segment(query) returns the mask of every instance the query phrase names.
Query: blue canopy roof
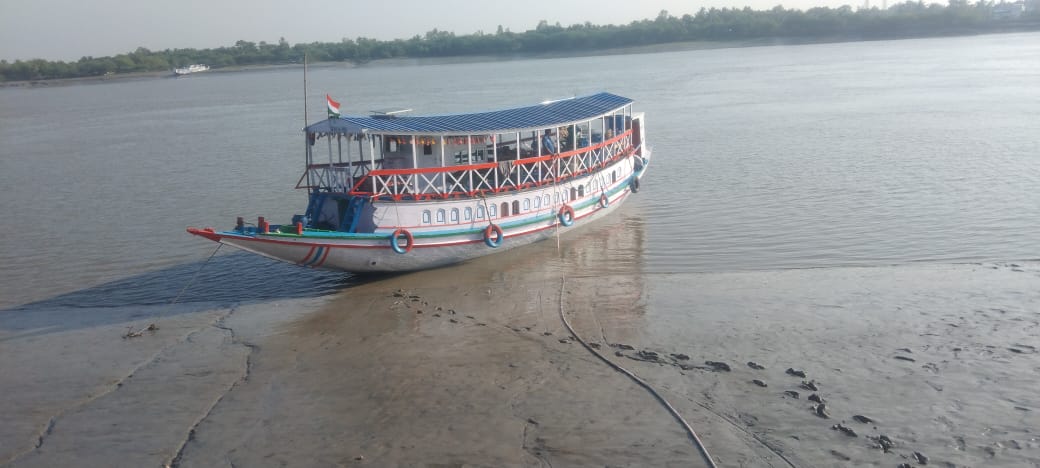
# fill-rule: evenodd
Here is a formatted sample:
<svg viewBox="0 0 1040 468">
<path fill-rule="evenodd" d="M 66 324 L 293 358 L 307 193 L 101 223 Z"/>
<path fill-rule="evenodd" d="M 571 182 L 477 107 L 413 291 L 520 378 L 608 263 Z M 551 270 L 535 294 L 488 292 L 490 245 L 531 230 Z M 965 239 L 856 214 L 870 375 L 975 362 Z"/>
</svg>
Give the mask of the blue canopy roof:
<svg viewBox="0 0 1040 468">
<path fill-rule="evenodd" d="M 493 133 L 532 128 L 545 128 L 589 120 L 617 110 L 634 101 L 627 98 L 608 93 L 600 93 L 594 95 L 554 101 L 527 107 L 478 113 L 434 116 L 407 116 L 388 118 L 346 116 L 328 119 L 309 126 L 305 129 L 308 133 L 386 133 L 409 134 L 470 134 Z"/>
</svg>

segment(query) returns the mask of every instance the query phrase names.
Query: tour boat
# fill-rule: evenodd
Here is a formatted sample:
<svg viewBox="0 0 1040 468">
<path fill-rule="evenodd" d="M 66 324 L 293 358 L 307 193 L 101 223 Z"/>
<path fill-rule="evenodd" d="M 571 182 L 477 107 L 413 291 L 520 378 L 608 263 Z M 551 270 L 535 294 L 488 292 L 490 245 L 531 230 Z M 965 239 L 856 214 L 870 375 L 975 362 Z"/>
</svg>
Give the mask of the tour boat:
<svg viewBox="0 0 1040 468">
<path fill-rule="evenodd" d="M 338 116 L 338 105 L 329 98 L 330 118 L 305 127 L 306 169 L 295 186 L 308 192 L 307 210 L 285 224 L 272 224 L 262 217 L 252 226 L 239 217 L 233 230 L 188 227 L 189 233 L 277 260 L 314 268 L 362 272 L 410 271 L 443 266 L 521 246 L 569 232 L 615 211 L 638 188 L 652 156 L 646 143 L 645 114 L 633 111 L 631 99 L 608 93 L 544 102 L 531 106 L 477 113 L 410 117 L 407 110 L 374 111 L 370 116 Z"/>
<path fill-rule="evenodd" d="M 186 75 L 193 73 L 208 71 L 210 68 L 209 66 L 202 64 L 193 64 L 186 67 L 179 68 L 175 68 L 173 71 L 175 75 L 179 76 Z"/>
</svg>

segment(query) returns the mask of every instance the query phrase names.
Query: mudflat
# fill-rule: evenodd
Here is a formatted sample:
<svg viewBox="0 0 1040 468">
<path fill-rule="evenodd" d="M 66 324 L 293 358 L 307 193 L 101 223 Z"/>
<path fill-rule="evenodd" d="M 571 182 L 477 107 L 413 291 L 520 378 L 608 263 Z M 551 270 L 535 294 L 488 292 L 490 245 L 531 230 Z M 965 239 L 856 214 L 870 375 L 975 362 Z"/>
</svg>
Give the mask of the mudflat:
<svg viewBox="0 0 1040 468">
<path fill-rule="evenodd" d="M 509 253 L 461 266 L 373 280 L 326 297 L 195 307 L 159 318 L 158 329 L 125 340 L 126 329 L 151 324 L 161 308 L 0 311 L 0 414 L 0 466 L 704 466 L 703 459 L 682 428 L 648 392 L 597 359 L 563 328 L 561 310 L 582 338 L 607 357 L 648 381 L 695 429 L 718 466 L 1040 466 L 1040 392 L 1036 392 L 1040 356 L 1040 264 L 922 265 L 695 274 L 593 274 L 579 267 L 525 268 L 522 255 Z"/>
</svg>

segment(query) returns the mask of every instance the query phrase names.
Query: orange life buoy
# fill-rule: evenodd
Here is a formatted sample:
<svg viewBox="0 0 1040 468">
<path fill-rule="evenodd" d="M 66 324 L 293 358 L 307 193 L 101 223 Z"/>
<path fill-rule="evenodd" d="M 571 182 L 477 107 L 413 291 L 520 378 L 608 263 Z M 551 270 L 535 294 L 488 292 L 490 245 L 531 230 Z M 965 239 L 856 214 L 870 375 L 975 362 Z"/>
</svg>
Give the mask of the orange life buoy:
<svg viewBox="0 0 1040 468">
<path fill-rule="evenodd" d="M 568 205 L 563 205 L 560 209 L 558 213 L 558 217 L 559 221 L 563 226 L 568 227 L 573 225 L 575 217 L 575 213 L 573 209 Z"/>
<path fill-rule="evenodd" d="M 414 243 L 413 235 L 408 231 L 404 229 L 397 229 L 392 234 L 390 240 L 391 246 L 394 251 L 399 254 L 404 254 L 411 251 Z M 404 235 L 406 242 L 403 247 L 399 244 L 399 239 L 402 234 Z"/>
</svg>

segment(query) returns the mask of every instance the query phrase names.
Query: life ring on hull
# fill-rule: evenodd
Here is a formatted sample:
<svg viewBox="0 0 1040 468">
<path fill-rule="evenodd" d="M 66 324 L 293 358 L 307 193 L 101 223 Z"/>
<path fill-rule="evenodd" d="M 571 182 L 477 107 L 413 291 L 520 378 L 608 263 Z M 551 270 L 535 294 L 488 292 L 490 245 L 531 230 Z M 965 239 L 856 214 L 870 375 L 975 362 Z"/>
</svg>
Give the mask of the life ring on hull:
<svg viewBox="0 0 1040 468">
<path fill-rule="evenodd" d="M 404 254 L 410 252 L 414 244 L 414 239 L 412 234 L 408 231 L 404 229 L 397 229 L 392 234 L 390 240 L 391 247 L 397 254 Z M 399 244 L 399 239 L 402 234 L 404 235 L 406 242 L 403 247 Z"/>
<path fill-rule="evenodd" d="M 629 186 L 631 193 L 638 193 L 640 185 L 639 179 L 637 177 L 633 177 L 629 185 Z"/>
<path fill-rule="evenodd" d="M 609 203 L 609 199 L 606 194 L 602 194 L 599 200 L 599 204 L 601 208 L 605 208 L 609 207 L 610 201 Z"/>
<path fill-rule="evenodd" d="M 492 248 L 496 248 L 500 246 L 504 239 L 504 235 L 502 229 L 497 225 L 490 223 L 484 231 L 484 241 L 487 246 Z"/>
<path fill-rule="evenodd" d="M 559 222 L 566 227 L 572 226 L 574 224 L 575 214 L 574 210 L 568 205 L 563 205 L 560 209 L 558 215 Z"/>
</svg>

